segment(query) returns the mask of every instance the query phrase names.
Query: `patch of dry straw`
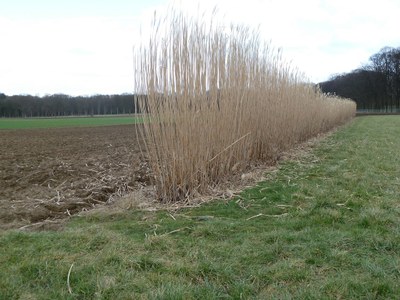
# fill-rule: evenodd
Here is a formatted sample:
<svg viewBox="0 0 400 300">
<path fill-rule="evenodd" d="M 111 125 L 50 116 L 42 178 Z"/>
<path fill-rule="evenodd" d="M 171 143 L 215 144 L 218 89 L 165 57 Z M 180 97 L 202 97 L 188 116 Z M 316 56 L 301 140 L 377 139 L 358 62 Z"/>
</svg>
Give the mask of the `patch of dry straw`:
<svg viewBox="0 0 400 300">
<path fill-rule="evenodd" d="M 153 33 L 148 43 L 135 50 L 135 91 L 145 96 L 139 97 L 139 106 L 146 110 L 150 121 L 146 121 L 140 134 L 146 138 L 145 148 L 153 174 L 158 199 L 164 202 L 188 201 L 208 191 L 234 174 L 248 169 L 250 165 L 276 161 L 282 152 L 297 144 L 347 121 L 355 115 L 355 105 L 352 101 L 327 97 L 305 79 L 301 74 L 282 59 L 280 53 L 261 41 L 257 32 L 242 26 L 232 26 L 228 29 L 201 19 L 194 20 L 173 11 L 165 18 L 155 18 Z"/>
</svg>

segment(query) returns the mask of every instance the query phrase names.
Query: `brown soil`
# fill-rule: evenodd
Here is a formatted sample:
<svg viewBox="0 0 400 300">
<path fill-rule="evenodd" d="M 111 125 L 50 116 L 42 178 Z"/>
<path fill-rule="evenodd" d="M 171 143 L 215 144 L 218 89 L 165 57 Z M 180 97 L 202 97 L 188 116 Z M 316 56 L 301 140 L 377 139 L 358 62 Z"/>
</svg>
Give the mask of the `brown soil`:
<svg viewBox="0 0 400 300">
<path fill-rule="evenodd" d="M 0 130 L 0 228 L 16 228 L 34 223 L 39 223 L 45 220 L 51 221 L 64 218 L 75 213 L 92 208 L 98 204 L 104 204 L 133 190 L 147 183 L 149 178 L 146 163 L 141 160 L 140 150 L 136 137 L 134 125 L 101 127 L 16 130 Z"/>
<path fill-rule="evenodd" d="M 156 210 L 160 208 L 174 210 L 184 207 L 196 206 L 216 198 L 230 199 L 245 188 L 265 179 L 265 174 L 273 174 L 277 167 L 270 164 L 249 165 L 245 173 L 239 172 L 217 186 L 211 187 L 209 193 L 197 197 L 190 202 L 162 204 L 157 201 L 154 189 L 150 185 L 150 170 L 141 153 L 135 132 L 135 125 L 101 127 L 18 130 L 0 130 L 0 230 L 11 228 L 20 228 L 29 230 L 60 229 L 68 216 L 81 212 L 94 213 L 101 211 L 117 211 L 129 209 L 133 207 L 144 210 Z M 322 139 L 334 131 L 310 140 L 281 155 L 281 159 L 296 159 L 305 155 Z"/>
</svg>

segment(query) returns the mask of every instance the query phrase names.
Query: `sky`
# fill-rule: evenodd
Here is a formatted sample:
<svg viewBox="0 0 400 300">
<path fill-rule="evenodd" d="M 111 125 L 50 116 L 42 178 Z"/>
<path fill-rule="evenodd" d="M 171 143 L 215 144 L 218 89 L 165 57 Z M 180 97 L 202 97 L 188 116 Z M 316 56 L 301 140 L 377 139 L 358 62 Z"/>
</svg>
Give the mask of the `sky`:
<svg viewBox="0 0 400 300">
<path fill-rule="evenodd" d="M 370 56 L 385 46 L 400 47 L 400 0 L 203 0 L 199 1 L 192 0 L 0 0 L 0 92 L 9 95 L 23 94 L 40 95 L 60 93 L 74 95 L 134 93 L 133 48 L 148 31 L 155 11 L 161 14 L 171 7 L 195 15 L 200 11 L 211 11 L 217 6 L 220 22 L 240 24 L 252 28 L 258 28 L 262 39 L 283 50 L 283 57 L 307 76 L 311 82 L 317 83 L 328 79 L 332 75 L 351 71 L 367 63 Z"/>
</svg>

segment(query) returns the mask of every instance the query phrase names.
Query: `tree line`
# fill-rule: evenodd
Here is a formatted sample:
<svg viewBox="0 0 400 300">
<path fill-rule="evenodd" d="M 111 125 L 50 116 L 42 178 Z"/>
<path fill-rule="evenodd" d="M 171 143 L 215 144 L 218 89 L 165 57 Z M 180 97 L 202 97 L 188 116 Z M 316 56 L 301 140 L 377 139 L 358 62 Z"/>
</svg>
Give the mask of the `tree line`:
<svg viewBox="0 0 400 300">
<path fill-rule="evenodd" d="M 369 111 L 400 112 L 400 48 L 384 47 L 377 53 L 371 56 L 368 63 L 360 68 L 348 73 L 336 75 L 329 80 L 318 84 L 322 91 L 326 93 L 335 94 L 342 97 L 353 99 L 357 104 L 357 109 L 363 111 Z"/>
<path fill-rule="evenodd" d="M 384 47 L 377 53 L 371 56 L 368 63 L 360 68 L 348 73 L 336 75 L 329 80 L 318 84 L 323 92 L 337 95 L 343 97 L 353 99 L 357 104 L 357 109 L 367 111 L 400 112 L 400 48 Z M 137 103 L 137 96 L 132 94 L 113 95 L 73 96 L 62 94 L 47 95 L 43 97 L 28 95 L 18 95 L 10 96 L 0 93 L 0 117 L 42 117 L 94 115 L 141 113 Z"/>
<path fill-rule="evenodd" d="M 132 94 L 112 95 L 75 96 L 77 97 L 60 94 L 48 95 L 41 97 L 29 95 L 18 95 L 10 96 L 0 93 L 0 117 L 44 117 L 67 116 L 80 116 L 84 115 L 89 116 L 97 115 L 120 114 L 127 114 L 140 113 L 140 109 L 137 104 L 137 96 Z"/>
</svg>

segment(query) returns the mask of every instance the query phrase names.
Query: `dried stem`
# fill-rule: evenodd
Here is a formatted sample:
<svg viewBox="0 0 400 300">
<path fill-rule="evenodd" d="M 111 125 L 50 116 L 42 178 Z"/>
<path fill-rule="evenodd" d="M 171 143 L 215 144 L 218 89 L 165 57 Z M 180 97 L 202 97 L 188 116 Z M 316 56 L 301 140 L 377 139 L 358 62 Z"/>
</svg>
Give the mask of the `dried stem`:
<svg viewBox="0 0 400 300">
<path fill-rule="evenodd" d="M 71 295 L 72 294 L 72 290 L 70 284 L 70 276 L 74 263 L 72 263 L 69 269 L 67 277 L 67 283 L 68 291 Z"/>
<path fill-rule="evenodd" d="M 145 148 L 160 200 L 165 201 L 187 200 L 227 177 L 233 168 L 240 171 L 252 162 L 276 160 L 280 153 L 298 143 L 328 130 L 351 119 L 355 113 L 355 102 L 329 97 L 323 94 L 300 73 L 281 58 L 281 51 L 276 51 L 269 45 L 261 42 L 257 32 L 241 26 L 221 27 L 214 23 L 210 24 L 203 19 L 195 20 L 173 11 L 166 17 L 154 21 L 154 31 L 148 44 L 135 49 L 135 92 L 142 95 L 138 97 L 139 105 L 149 116 L 138 136 L 145 136 Z"/>
</svg>

